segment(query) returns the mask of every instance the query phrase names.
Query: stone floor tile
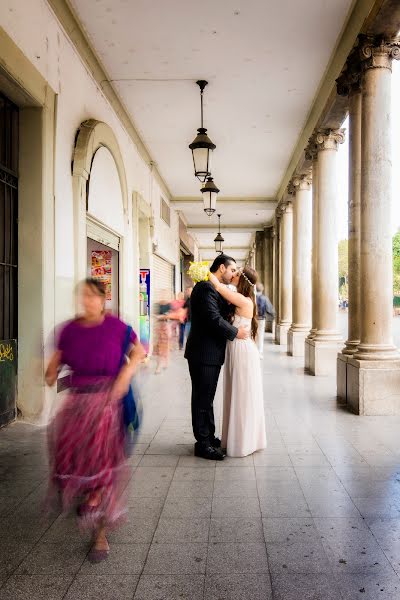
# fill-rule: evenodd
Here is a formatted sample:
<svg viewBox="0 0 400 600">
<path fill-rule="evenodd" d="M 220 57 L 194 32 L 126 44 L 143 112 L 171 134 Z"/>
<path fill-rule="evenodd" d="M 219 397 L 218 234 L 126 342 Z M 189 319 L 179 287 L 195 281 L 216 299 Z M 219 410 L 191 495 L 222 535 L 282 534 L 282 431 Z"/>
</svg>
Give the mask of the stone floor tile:
<svg viewBox="0 0 400 600">
<path fill-rule="evenodd" d="M 249 455 L 251 456 L 241 457 L 242 458 L 227 457 L 222 461 L 216 461 L 216 469 L 222 468 L 231 467 L 246 467 L 246 466 L 250 467 L 254 466 L 253 455 Z"/>
<path fill-rule="evenodd" d="M 136 498 L 128 497 L 128 501 L 129 513 L 130 516 L 143 516 L 147 517 L 160 515 L 164 505 L 165 499 L 164 497 L 144 497 Z"/>
<path fill-rule="evenodd" d="M 147 480 L 132 480 L 129 485 L 129 492 L 130 498 L 138 498 L 155 497 L 166 498 L 169 488 L 171 484 L 170 480 L 162 481 L 156 481 L 151 478 Z"/>
<path fill-rule="evenodd" d="M 115 530 L 110 532 L 108 536 L 110 543 L 125 543 L 132 544 L 134 543 L 147 544 L 151 543 L 159 521 L 159 515 L 143 516 L 135 516 L 129 513 L 128 514 L 128 521 Z"/>
<path fill-rule="evenodd" d="M 329 466 L 329 462 L 325 456 L 321 453 L 317 454 L 290 454 L 290 460 L 294 467 L 300 467 Z"/>
<path fill-rule="evenodd" d="M 132 478 L 132 482 L 149 481 L 163 483 L 168 481 L 172 481 L 174 475 L 175 467 L 167 466 L 142 466 L 141 464 L 136 468 Z"/>
<path fill-rule="evenodd" d="M 183 456 L 189 456 L 193 455 L 193 444 L 171 444 L 167 445 L 163 443 L 153 443 L 146 449 L 146 454 L 168 455 Z"/>
<path fill-rule="evenodd" d="M 216 469 L 194 467 L 177 467 L 175 471 L 173 481 L 214 481 Z"/>
<path fill-rule="evenodd" d="M 319 540 L 321 535 L 317 529 L 312 518 L 264 518 L 263 521 L 265 540 L 268 546 L 269 543 L 275 544 L 280 543 L 285 545 L 301 543 L 305 545 L 311 541 Z"/>
<path fill-rule="evenodd" d="M 106 574 L 100 575 L 86 572 L 84 573 L 79 573 L 73 582 L 66 595 L 64 600 L 132 600 L 139 579 L 139 575 L 116 575 Z"/>
<path fill-rule="evenodd" d="M 215 482 L 242 481 L 255 481 L 255 471 L 254 467 L 242 467 L 235 469 L 230 468 L 232 467 L 221 467 L 215 470 Z"/>
<path fill-rule="evenodd" d="M 281 496 L 276 496 L 260 497 L 260 506 L 262 515 L 264 518 L 271 517 L 283 518 L 284 517 L 294 518 L 299 517 L 307 517 L 311 516 L 310 510 L 307 503 L 302 495 L 296 495 L 294 496 L 288 496 L 284 498 Z"/>
<path fill-rule="evenodd" d="M 214 486 L 214 497 L 222 497 L 229 498 L 236 497 L 257 498 L 258 494 L 256 481 L 247 480 L 243 480 L 229 481 L 228 480 L 220 481 L 216 480 Z"/>
<path fill-rule="evenodd" d="M 288 454 L 284 453 L 276 454 L 278 453 L 270 453 L 272 454 L 254 455 L 254 465 L 257 467 L 279 467 L 292 466 L 292 463 Z"/>
<path fill-rule="evenodd" d="M 262 522 L 260 518 L 212 518 L 210 528 L 210 543 L 264 543 L 264 536 Z"/>
<path fill-rule="evenodd" d="M 206 543 L 183 543 L 181 544 L 154 544 L 151 546 L 144 570 L 144 574 L 174 575 L 189 574 L 204 574 L 206 569 L 207 547 Z"/>
<path fill-rule="evenodd" d="M 209 545 L 207 561 L 207 574 L 235 574 L 242 573 L 246 574 L 255 573 L 269 573 L 266 549 L 264 544 L 250 543 L 242 543 L 238 544 L 230 543 L 213 543 Z"/>
<path fill-rule="evenodd" d="M 59 575 L 16 575 L 11 576 L 0 590 L 0 598 L 6 600 L 41 600 L 45 599 L 58 600 L 62 600 L 71 584 L 73 576 Z M 85 600 L 81 596 L 80 599 Z"/>
<path fill-rule="evenodd" d="M 194 518 L 188 519 L 175 519 L 161 518 L 155 533 L 154 539 L 154 543 L 167 544 L 190 543 L 207 543 L 209 538 L 210 520 L 209 518 L 198 519 Z"/>
<path fill-rule="evenodd" d="M 272 580 L 273 596 L 274 600 L 340 600 L 342 597 L 335 581 L 330 574 L 305 574 L 284 573 L 273 575 Z M 350 600 L 355 600 L 355 596 Z"/>
<path fill-rule="evenodd" d="M 92 564 L 87 558 L 81 567 L 80 574 L 112 575 L 119 576 L 140 574 L 143 569 L 149 549 L 149 544 L 127 544 L 115 543 L 110 546 L 110 552 L 107 560 L 97 564 Z"/>
<path fill-rule="evenodd" d="M 311 573 L 331 573 L 331 568 L 323 547 L 321 541 L 315 538 L 305 538 L 304 540 L 295 542 L 291 541 L 287 543 L 267 543 L 267 550 L 270 570 L 272 576 L 286 572 L 291 573 L 300 573 L 304 574 Z"/>
<path fill-rule="evenodd" d="M 166 499 L 163 510 L 161 514 L 162 518 L 209 518 L 211 514 L 212 498 L 188 498 L 170 497 Z"/>
<path fill-rule="evenodd" d="M 386 570 L 382 572 L 357 574 L 342 574 L 338 580 L 338 584 L 342 594 L 343 600 L 353 600 L 357 598 L 364 600 L 398 600 L 400 597 L 400 578 L 393 572 L 391 573 Z"/>
<path fill-rule="evenodd" d="M 396 518 L 400 517 L 400 496 L 392 495 L 388 497 L 369 497 L 363 498 L 353 497 L 352 500 L 359 511 L 364 518 L 376 518 L 380 517 L 387 518 Z"/>
<path fill-rule="evenodd" d="M 35 547 L 20 565 L 16 573 L 19 575 L 55 575 L 59 576 L 72 575 L 76 574 L 84 561 L 89 549 L 89 544 L 82 542 L 75 544 L 67 544 L 48 542 L 41 542 Z"/>
<path fill-rule="evenodd" d="M 191 575 L 142 575 L 138 584 L 134 600 L 203 600 L 204 588 L 204 575 L 189 574 Z"/>
<path fill-rule="evenodd" d="M 168 498 L 172 498 L 176 497 L 181 498 L 190 498 L 213 497 L 214 482 L 211 480 L 207 481 L 201 480 L 182 481 L 178 480 L 173 480 L 168 492 Z"/>
<path fill-rule="evenodd" d="M 214 497 L 212 501 L 212 518 L 219 518 L 250 517 L 261 517 L 260 504 L 258 498 L 234 497 L 229 498 L 223 497 Z"/>
<path fill-rule="evenodd" d="M 256 465 L 255 470 L 257 480 L 264 479 L 269 482 L 278 482 L 289 481 L 297 482 L 297 477 L 294 467 L 264 467 Z"/>
<path fill-rule="evenodd" d="M 174 467 L 178 464 L 179 456 L 173 455 L 162 455 L 146 454 L 141 458 L 140 463 L 140 467 Z"/>
<path fill-rule="evenodd" d="M 178 466 L 181 467 L 202 468 L 206 468 L 215 469 L 216 461 L 212 461 L 193 456 L 180 456 L 179 459 Z"/>
<path fill-rule="evenodd" d="M 265 574 L 231 574 L 227 575 L 206 575 L 204 600 L 272 600 L 272 590 L 269 575 Z"/>
</svg>

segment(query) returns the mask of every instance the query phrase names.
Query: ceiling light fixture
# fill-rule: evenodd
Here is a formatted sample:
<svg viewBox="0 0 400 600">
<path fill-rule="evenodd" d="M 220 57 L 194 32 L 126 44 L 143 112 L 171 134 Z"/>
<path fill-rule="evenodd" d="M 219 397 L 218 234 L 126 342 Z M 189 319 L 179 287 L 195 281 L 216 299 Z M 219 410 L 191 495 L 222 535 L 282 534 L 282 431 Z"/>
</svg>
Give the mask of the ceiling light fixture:
<svg viewBox="0 0 400 600">
<path fill-rule="evenodd" d="M 203 184 L 211 174 L 211 152 L 217 147 L 210 139 L 207 134 L 207 129 L 204 128 L 203 119 L 203 93 L 205 88 L 208 84 L 208 82 L 204 80 L 200 80 L 196 82 L 200 89 L 201 109 L 201 127 L 197 129 L 198 134 L 194 140 L 189 146 L 192 152 L 195 175 Z"/>
<path fill-rule="evenodd" d="M 221 214 L 218 214 L 219 227 L 217 236 L 214 240 L 215 245 L 215 249 L 217 253 L 222 254 L 223 252 L 223 244 L 225 240 L 224 239 L 221 234 L 221 230 L 220 221 Z"/>
</svg>

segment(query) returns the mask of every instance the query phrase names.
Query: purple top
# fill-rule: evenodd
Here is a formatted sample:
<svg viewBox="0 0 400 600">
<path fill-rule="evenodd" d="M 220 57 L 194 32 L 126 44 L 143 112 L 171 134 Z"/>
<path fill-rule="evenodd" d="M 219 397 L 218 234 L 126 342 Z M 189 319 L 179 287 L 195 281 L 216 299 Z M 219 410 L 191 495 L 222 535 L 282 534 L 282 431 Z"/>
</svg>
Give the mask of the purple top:
<svg viewBox="0 0 400 600">
<path fill-rule="evenodd" d="M 125 340 L 127 325 L 114 316 L 107 315 L 102 323 L 97 325 L 84 325 L 80 320 L 72 320 L 65 324 L 60 334 L 57 347 L 61 354 L 61 363 L 69 366 L 73 373 L 71 382 L 73 386 L 93 383 L 104 377 L 115 377 L 118 373 L 121 361 L 123 346 Z M 136 333 L 132 330 L 130 340 L 133 345 L 137 338 Z"/>
</svg>

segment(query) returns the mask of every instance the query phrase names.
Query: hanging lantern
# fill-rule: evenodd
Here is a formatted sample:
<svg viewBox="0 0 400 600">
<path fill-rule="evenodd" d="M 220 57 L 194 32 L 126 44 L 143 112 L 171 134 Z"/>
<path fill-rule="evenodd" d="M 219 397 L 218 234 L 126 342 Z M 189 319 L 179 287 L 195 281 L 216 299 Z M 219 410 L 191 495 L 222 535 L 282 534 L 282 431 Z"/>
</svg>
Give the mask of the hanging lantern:
<svg viewBox="0 0 400 600">
<path fill-rule="evenodd" d="M 204 211 L 210 218 L 216 210 L 216 204 L 217 196 L 220 190 L 216 186 L 214 182 L 212 177 L 208 177 L 205 185 L 201 188 L 201 192 L 203 195 Z"/>
<path fill-rule="evenodd" d="M 207 134 L 207 129 L 204 128 L 203 121 L 203 95 L 204 89 L 208 83 L 208 81 L 200 80 L 195 83 L 200 87 L 201 109 L 201 127 L 197 130 L 198 134 L 194 140 L 189 146 L 192 152 L 195 175 L 203 184 L 211 174 L 211 153 L 217 147 L 210 139 Z"/>
<path fill-rule="evenodd" d="M 218 234 L 214 240 L 215 245 L 215 249 L 217 253 L 222 254 L 223 252 L 223 244 L 225 240 L 224 239 L 221 234 L 220 229 L 221 229 L 220 224 L 220 220 L 221 214 L 218 214 L 219 226 Z"/>
</svg>

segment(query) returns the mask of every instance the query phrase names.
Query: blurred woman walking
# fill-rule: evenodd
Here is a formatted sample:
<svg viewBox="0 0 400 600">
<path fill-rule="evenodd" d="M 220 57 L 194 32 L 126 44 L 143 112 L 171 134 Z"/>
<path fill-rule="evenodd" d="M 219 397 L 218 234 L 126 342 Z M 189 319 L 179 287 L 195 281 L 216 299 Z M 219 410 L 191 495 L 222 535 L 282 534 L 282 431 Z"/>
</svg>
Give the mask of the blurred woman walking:
<svg viewBox="0 0 400 600">
<path fill-rule="evenodd" d="M 60 367 L 67 365 L 72 372 L 69 393 L 49 426 L 49 443 L 51 474 L 51 488 L 59 492 L 63 510 L 77 509 L 79 526 L 93 531 L 93 545 L 88 558 L 96 563 L 107 558 L 109 550 L 106 531 L 120 522 L 126 511 L 121 493 L 125 464 L 125 436 L 123 399 L 129 390 L 130 383 L 138 365 L 146 355 L 134 331 L 116 317 L 105 314 L 105 290 L 102 284 L 94 279 L 87 279 L 78 287 L 79 299 L 83 314 L 64 325 L 58 338 L 57 347 L 49 363 L 46 373 L 46 381 L 49 386 L 55 385 Z"/>
</svg>

